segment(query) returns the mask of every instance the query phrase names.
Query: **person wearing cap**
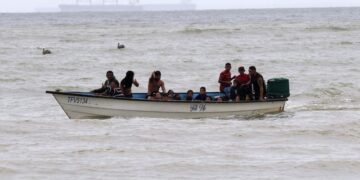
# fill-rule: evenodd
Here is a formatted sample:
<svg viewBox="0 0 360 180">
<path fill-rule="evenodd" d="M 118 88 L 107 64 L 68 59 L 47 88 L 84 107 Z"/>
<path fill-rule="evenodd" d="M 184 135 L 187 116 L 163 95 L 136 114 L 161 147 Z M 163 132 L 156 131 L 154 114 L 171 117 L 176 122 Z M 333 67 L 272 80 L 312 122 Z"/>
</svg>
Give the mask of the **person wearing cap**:
<svg viewBox="0 0 360 180">
<path fill-rule="evenodd" d="M 221 72 L 219 78 L 218 83 L 220 83 L 220 92 L 225 93 L 225 95 L 229 97 L 230 95 L 231 88 L 232 82 L 231 82 L 235 77 L 236 76 L 232 77 L 231 75 L 231 71 L 230 73 L 231 68 L 231 64 L 230 63 L 226 63 L 225 66 L 225 70 Z"/>
<path fill-rule="evenodd" d="M 250 80 L 250 76 L 249 75 L 245 73 L 245 68 L 242 66 L 241 65 L 238 69 L 239 75 L 235 78 L 234 83 L 235 84 L 236 84 L 237 93 L 236 100 L 238 101 L 248 99 L 246 98 L 250 91 L 250 86 L 249 86 L 251 82 Z"/>
</svg>

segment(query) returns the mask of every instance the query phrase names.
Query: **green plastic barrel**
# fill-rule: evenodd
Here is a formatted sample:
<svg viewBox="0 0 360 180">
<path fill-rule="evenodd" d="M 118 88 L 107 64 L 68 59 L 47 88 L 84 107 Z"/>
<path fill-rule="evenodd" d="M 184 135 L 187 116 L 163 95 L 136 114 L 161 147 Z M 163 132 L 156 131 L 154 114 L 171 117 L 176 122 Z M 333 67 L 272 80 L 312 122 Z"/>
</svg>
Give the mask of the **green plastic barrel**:
<svg viewBox="0 0 360 180">
<path fill-rule="evenodd" d="M 267 97 L 270 98 L 286 98 L 290 96 L 289 79 L 283 78 L 272 78 L 274 79 L 269 79 L 267 83 Z"/>
</svg>

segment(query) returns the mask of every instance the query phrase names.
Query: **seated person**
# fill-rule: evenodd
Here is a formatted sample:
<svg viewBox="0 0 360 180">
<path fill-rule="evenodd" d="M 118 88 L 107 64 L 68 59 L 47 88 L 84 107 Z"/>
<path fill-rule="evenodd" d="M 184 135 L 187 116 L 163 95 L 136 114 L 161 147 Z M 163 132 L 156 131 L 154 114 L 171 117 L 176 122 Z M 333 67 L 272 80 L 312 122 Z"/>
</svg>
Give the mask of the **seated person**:
<svg viewBox="0 0 360 180">
<path fill-rule="evenodd" d="M 250 87 L 253 87 L 254 94 L 251 95 L 253 96 L 252 99 L 254 100 L 265 101 L 266 93 L 266 86 L 265 81 L 263 77 L 260 73 L 258 73 L 255 66 L 251 66 L 249 67 L 250 83 Z"/>
<path fill-rule="evenodd" d="M 132 85 L 136 85 L 134 86 L 139 87 L 139 84 L 135 78 L 134 80 L 134 72 L 132 71 L 128 71 L 126 74 L 125 78 L 121 81 L 120 88 L 123 96 L 131 98 L 132 96 L 132 89 L 131 91 Z"/>
<path fill-rule="evenodd" d="M 215 98 L 215 101 L 218 102 L 223 102 L 228 100 L 227 96 L 222 97 L 222 96 Z"/>
<path fill-rule="evenodd" d="M 166 93 L 165 85 L 164 83 L 161 79 L 161 72 L 159 71 L 155 71 L 155 73 L 154 71 L 149 79 L 148 86 L 148 90 L 147 94 L 148 96 L 151 95 L 152 92 L 160 92 L 160 87 L 162 91 L 162 93 Z"/>
<path fill-rule="evenodd" d="M 181 100 L 180 95 L 176 93 L 175 94 L 173 90 L 169 90 L 167 94 L 168 96 L 168 100 Z"/>
<path fill-rule="evenodd" d="M 172 97 L 171 99 L 167 93 L 165 94 L 163 94 L 161 98 L 161 101 L 167 101 L 172 100 Z"/>
<path fill-rule="evenodd" d="M 192 101 L 193 99 L 193 91 L 192 90 L 188 90 L 186 96 L 185 100 L 188 101 Z"/>
<path fill-rule="evenodd" d="M 250 77 L 249 75 L 245 73 L 245 68 L 242 66 L 240 66 L 238 70 L 239 72 L 239 74 L 234 81 L 234 82 L 236 85 L 237 95 L 236 100 L 238 101 L 242 100 L 249 99 L 248 95 L 249 93 L 250 95 L 250 86 L 251 80 L 250 82 Z M 246 98 L 247 96 L 248 98 Z"/>
<path fill-rule="evenodd" d="M 148 97 L 148 100 L 157 101 L 158 101 L 162 100 L 162 96 L 160 92 L 154 92 L 151 94 L 152 95 Z"/>
<path fill-rule="evenodd" d="M 112 71 L 108 71 L 106 74 L 107 80 L 103 83 L 101 88 L 93 90 L 93 91 L 90 92 L 95 93 L 104 93 L 108 87 L 109 87 L 111 82 L 114 81 L 115 81 L 116 84 L 119 84 L 118 80 L 117 80 Z"/>
<path fill-rule="evenodd" d="M 115 81 L 111 81 L 110 84 L 110 86 L 106 88 L 104 92 L 102 93 L 96 93 L 96 95 L 105 96 L 115 96 L 120 94 L 119 84 L 118 85 Z"/>
<path fill-rule="evenodd" d="M 203 101 L 207 101 L 209 98 L 211 101 L 211 97 L 206 94 L 206 89 L 205 87 L 201 87 L 200 90 L 199 95 L 196 96 L 194 100 Z"/>
<path fill-rule="evenodd" d="M 178 101 L 180 101 L 181 100 L 181 96 L 179 94 L 175 94 L 173 98 L 173 100 Z"/>
</svg>

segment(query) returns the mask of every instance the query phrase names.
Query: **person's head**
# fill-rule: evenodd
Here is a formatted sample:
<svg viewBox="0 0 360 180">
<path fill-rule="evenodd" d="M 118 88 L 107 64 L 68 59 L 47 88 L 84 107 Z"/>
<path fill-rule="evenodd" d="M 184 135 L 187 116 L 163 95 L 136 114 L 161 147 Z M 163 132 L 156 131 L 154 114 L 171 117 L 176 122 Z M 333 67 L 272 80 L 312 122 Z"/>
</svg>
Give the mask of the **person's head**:
<svg viewBox="0 0 360 180">
<path fill-rule="evenodd" d="M 114 79 L 114 75 L 112 71 L 107 71 L 106 76 L 108 80 L 113 80 Z"/>
<path fill-rule="evenodd" d="M 173 90 L 169 90 L 167 93 L 168 96 L 173 97 L 175 94 Z"/>
<path fill-rule="evenodd" d="M 132 71 L 127 71 L 126 76 L 125 78 L 131 80 L 133 80 L 134 76 L 134 72 Z"/>
<path fill-rule="evenodd" d="M 238 69 L 238 71 L 242 76 L 245 72 L 245 68 L 242 66 L 241 65 Z"/>
<path fill-rule="evenodd" d="M 188 98 L 190 95 L 192 98 L 193 94 L 193 91 L 192 90 L 188 90 L 187 93 Z"/>
<path fill-rule="evenodd" d="M 205 87 L 201 87 L 200 90 L 200 94 L 202 95 L 206 94 L 206 88 Z"/>
<path fill-rule="evenodd" d="M 110 87 L 113 89 L 118 87 L 118 83 L 117 85 L 116 81 L 111 81 L 110 83 Z"/>
<path fill-rule="evenodd" d="M 212 101 L 211 97 L 208 96 L 208 98 L 207 96 L 205 101 L 207 102 L 211 102 Z"/>
<path fill-rule="evenodd" d="M 154 80 L 159 81 L 161 78 L 161 72 L 159 71 L 155 71 L 153 74 L 153 76 Z"/>
<path fill-rule="evenodd" d="M 158 91 L 155 95 L 155 99 L 161 99 L 162 97 L 161 93 L 159 92 Z"/>
<path fill-rule="evenodd" d="M 163 101 L 168 101 L 169 99 L 169 95 L 167 94 L 163 94 L 161 98 Z M 171 97 L 170 96 L 170 98 L 171 98 Z"/>
<path fill-rule="evenodd" d="M 222 97 L 219 97 L 215 100 L 218 102 L 223 102 L 223 101 Z"/>
<path fill-rule="evenodd" d="M 230 63 L 226 63 L 225 66 L 225 70 L 230 71 L 231 69 L 231 64 Z"/>
<path fill-rule="evenodd" d="M 256 67 L 254 66 L 250 66 L 249 69 L 249 74 L 252 75 L 256 75 Z"/>
</svg>

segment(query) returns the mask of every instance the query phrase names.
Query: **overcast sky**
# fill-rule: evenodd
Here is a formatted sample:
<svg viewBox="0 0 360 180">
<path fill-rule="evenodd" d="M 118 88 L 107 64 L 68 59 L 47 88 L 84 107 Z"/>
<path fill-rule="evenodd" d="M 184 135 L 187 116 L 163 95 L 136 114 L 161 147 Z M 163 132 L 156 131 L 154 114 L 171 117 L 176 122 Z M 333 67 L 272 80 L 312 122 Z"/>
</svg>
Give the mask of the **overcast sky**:
<svg viewBox="0 0 360 180">
<path fill-rule="evenodd" d="M 192 2 L 197 4 L 198 9 L 229 9 L 252 8 L 277 8 L 300 7 L 352 7 L 356 6 L 360 7 L 360 0 L 192 0 Z M 38 9 L 47 8 L 55 8 L 61 3 L 72 3 L 76 0 L 0 0 L 0 12 L 34 12 Z M 176 3 L 181 1 L 179 0 L 140 0 L 141 4 L 158 3 Z M 118 0 L 122 3 L 127 3 L 129 0 Z M 102 0 L 91 0 L 95 2 L 99 2 Z M 108 0 L 109 2 L 112 0 Z"/>
</svg>

